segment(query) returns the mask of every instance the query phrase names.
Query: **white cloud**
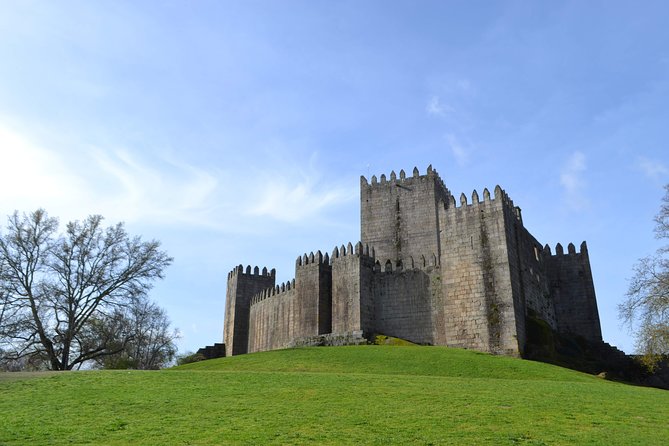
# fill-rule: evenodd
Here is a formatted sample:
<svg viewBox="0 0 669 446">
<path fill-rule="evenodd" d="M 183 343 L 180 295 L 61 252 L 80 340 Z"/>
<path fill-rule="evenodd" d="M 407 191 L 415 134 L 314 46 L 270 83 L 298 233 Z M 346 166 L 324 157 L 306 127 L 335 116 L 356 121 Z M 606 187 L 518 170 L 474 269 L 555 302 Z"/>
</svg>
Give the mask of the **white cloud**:
<svg viewBox="0 0 669 446">
<path fill-rule="evenodd" d="M 316 217 L 329 206 L 350 200 L 353 196 L 348 189 L 323 183 L 320 172 L 312 166 L 308 171 L 286 169 L 276 170 L 274 165 L 260 166 L 251 171 L 243 169 L 225 171 L 213 168 L 206 169 L 190 165 L 172 156 L 164 156 L 159 159 L 144 160 L 126 150 L 119 150 L 112 152 L 98 151 L 95 158 L 102 171 L 117 184 L 116 193 L 107 196 L 106 208 L 113 210 L 116 219 L 127 221 L 141 220 L 159 224 L 167 222 L 208 227 L 229 232 L 250 232 L 273 226 L 272 221 L 293 223 Z"/>
<path fill-rule="evenodd" d="M 637 161 L 637 166 L 643 173 L 647 177 L 652 180 L 656 181 L 661 180 L 669 176 L 669 168 L 660 162 L 643 157 L 639 157 Z"/>
<path fill-rule="evenodd" d="M 586 183 L 583 177 L 587 168 L 585 155 L 581 151 L 576 151 L 571 154 L 566 163 L 563 167 L 560 174 L 560 183 L 564 189 L 567 201 L 570 207 L 574 209 L 583 209 L 587 207 L 589 203 L 587 198 L 584 194 L 584 190 Z"/>
<path fill-rule="evenodd" d="M 247 212 L 251 215 L 260 217 L 265 216 L 278 220 L 288 222 L 298 222 L 316 214 L 328 206 L 348 201 L 355 198 L 355 193 L 351 188 L 333 187 L 323 184 L 318 173 L 313 171 L 307 174 L 302 173 L 297 175 L 293 174 L 278 176 L 274 173 L 266 175 L 267 180 L 259 184 L 257 194 L 260 198 L 248 208 Z"/>
<path fill-rule="evenodd" d="M 257 165 L 253 171 L 227 166 L 228 170 L 210 166 L 202 167 L 189 164 L 177 155 L 165 153 L 142 154 L 123 148 L 113 149 L 98 147 L 67 153 L 33 143 L 27 137 L 0 125 L 0 153 L 4 168 L 0 178 L 0 216 L 17 210 L 28 211 L 42 207 L 62 221 L 80 219 L 92 214 L 102 214 L 111 222 L 121 221 L 157 225 L 180 225 L 202 227 L 233 233 L 268 231 L 276 221 L 291 223 L 316 219 L 330 207 L 356 198 L 356 188 L 328 183 L 313 159 L 306 170 L 286 168 L 276 169 L 277 160 Z M 298 165 L 290 160 L 283 160 L 282 165 Z"/>
<path fill-rule="evenodd" d="M 113 151 L 96 149 L 92 154 L 99 174 L 106 180 L 105 187 L 95 191 L 102 206 L 117 219 L 128 221 L 146 220 L 158 222 L 202 224 L 207 222 L 201 219 L 212 203 L 217 191 L 219 181 L 214 173 L 165 156 L 154 156 L 149 162 L 127 150 L 119 149 Z"/>
<path fill-rule="evenodd" d="M 469 158 L 469 154 L 471 151 L 471 147 L 468 145 L 464 145 L 455 135 L 451 134 L 447 134 L 446 137 L 448 143 L 452 154 L 456 161 L 459 166 L 461 167 L 465 166 L 468 162 Z"/>
<path fill-rule="evenodd" d="M 442 104 L 441 104 L 438 96 L 432 96 L 426 107 L 427 114 L 441 116 L 444 112 Z"/>
<path fill-rule="evenodd" d="M 454 112 L 454 109 L 450 106 L 441 102 L 440 98 L 436 95 L 431 97 L 426 107 L 426 110 L 429 115 L 444 117 Z"/>
</svg>

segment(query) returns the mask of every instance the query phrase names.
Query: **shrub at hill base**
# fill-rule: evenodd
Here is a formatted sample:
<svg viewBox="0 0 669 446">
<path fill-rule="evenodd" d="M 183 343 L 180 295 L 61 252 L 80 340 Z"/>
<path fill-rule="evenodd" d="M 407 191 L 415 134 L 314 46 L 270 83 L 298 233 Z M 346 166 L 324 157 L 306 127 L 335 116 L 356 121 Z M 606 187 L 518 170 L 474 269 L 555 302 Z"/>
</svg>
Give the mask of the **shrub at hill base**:
<svg viewBox="0 0 669 446">
<path fill-rule="evenodd" d="M 606 343 L 595 343 L 578 336 L 570 336 L 556 332 L 544 321 L 530 313 L 526 318 L 527 342 L 524 358 L 528 359 L 545 362 L 599 376 L 607 379 L 621 381 L 655 387 L 669 389 L 669 367 L 667 361 L 650 371 L 639 358 L 627 355 Z"/>
</svg>

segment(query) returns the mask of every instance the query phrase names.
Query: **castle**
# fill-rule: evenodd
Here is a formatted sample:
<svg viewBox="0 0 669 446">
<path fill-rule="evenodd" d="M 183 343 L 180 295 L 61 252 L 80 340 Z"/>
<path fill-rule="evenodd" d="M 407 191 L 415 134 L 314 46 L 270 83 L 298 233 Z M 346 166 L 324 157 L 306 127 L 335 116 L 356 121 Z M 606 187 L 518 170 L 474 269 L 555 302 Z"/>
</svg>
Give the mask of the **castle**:
<svg viewBox="0 0 669 446">
<path fill-rule="evenodd" d="M 593 342 L 603 341 L 586 243 L 582 243 L 578 251 L 571 242 L 565 251 L 559 243 L 554 253 L 537 241 L 523 225 L 521 211 L 498 185 L 493 195 L 485 188 L 481 198 L 474 190 L 470 203 L 463 193 L 457 201 L 431 165 L 424 176 L 415 167 L 410 177 L 403 172 L 360 180 L 361 241 L 335 248 L 331 254 L 318 252 L 296 258 L 295 279 L 279 285 L 275 284 L 275 270 L 237 266 L 227 277 L 224 337 L 225 356 L 305 345 L 331 345 L 361 343 L 375 333 L 395 337 L 420 344 L 453 346 L 506 355 L 523 356 L 528 342 L 527 319 L 540 320 L 556 333 L 580 337 Z"/>
</svg>

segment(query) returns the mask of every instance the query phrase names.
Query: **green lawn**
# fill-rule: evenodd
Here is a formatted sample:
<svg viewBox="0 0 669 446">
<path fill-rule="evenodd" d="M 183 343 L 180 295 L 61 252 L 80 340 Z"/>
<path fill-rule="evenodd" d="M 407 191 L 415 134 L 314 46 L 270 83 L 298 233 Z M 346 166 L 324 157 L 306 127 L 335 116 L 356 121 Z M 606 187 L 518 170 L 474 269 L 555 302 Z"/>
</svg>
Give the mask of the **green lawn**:
<svg viewBox="0 0 669 446">
<path fill-rule="evenodd" d="M 67 444 L 217 445 L 222 444 L 399 444 L 489 444 L 493 445 L 622 444 L 665 445 L 669 443 L 669 392 L 615 383 L 545 364 L 440 347 L 359 346 L 297 349 L 253 354 L 198 363 L 159 372 L 114 371 L 74 372 L 6 379 L 0 373 L 0 445 Z"/>
</svg>

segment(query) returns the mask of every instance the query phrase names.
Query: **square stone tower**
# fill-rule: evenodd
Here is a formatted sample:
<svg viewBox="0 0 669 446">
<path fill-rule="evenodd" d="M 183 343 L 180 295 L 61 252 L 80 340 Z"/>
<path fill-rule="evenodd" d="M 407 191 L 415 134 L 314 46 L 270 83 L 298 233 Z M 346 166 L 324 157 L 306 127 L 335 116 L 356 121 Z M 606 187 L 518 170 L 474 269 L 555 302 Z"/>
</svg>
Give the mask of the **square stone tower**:
<svg viewBox="0 0 669 446">
<path fill-rule="evenodd" d="M 422 257 L 427 255 L 436 257 L 437 261 L 440 257 L 440 237 L 441 233 L 439 211 L 451 195 L 434 169 L 430 165 L 426 175 L 421 176 L 415 167 L 411 177 L 406 177 L 405 172 L 401 170 L 398 179 L 393 171 L 388 181 L 382 174 L 379 180 L 373 175 L 370 183 L 362 176 L 361 181 L 361 242 L 374 247 L 376 258 L 383 263 L 389 260 L 396 266 L 401 266 L 401 262 L 406 262 L 410 259 L 419 262 Z"/>
</svg>

